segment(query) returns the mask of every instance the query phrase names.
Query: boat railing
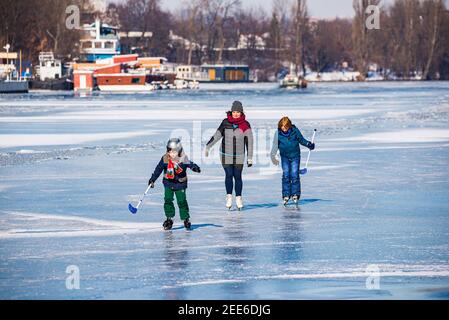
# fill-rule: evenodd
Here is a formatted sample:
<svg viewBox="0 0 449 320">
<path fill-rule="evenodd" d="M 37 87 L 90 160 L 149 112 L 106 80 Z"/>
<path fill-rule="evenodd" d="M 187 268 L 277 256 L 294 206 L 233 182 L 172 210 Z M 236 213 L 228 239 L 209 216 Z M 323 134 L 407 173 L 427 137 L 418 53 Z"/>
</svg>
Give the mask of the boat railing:
<svg viewBox="0 0 449 320">
<path fill-rule="evenodd" d="M 40 62 L 44 62 L 50 60 L 55 60 L 53 52 L 40 52 L 39 55 L 39 60 Z"/>
</svg>

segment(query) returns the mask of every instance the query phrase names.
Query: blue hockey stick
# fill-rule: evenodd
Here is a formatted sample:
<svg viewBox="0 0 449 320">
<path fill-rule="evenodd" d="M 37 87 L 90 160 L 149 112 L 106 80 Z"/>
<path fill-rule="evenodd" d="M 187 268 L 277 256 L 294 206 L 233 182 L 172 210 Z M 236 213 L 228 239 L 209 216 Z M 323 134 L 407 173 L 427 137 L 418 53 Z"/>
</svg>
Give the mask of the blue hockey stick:
<svg viewBox="0 0 449 320">
<path fill-rule="evenodd" d="M 307 168 L 311 153 L 311 150 L 309 149 L 308 155 L 305 166 L 304 168 L 300 170 L 300 174 L 303 175 L 307 174 L 308 171 Z M 314 140 L 317 129 L 314 129 L 314 131 L 311 142 L 314 143 Z"/>
<path fill-rule="evenodd" d="M 136 214 L 139 208 L 148 192 L 151 187 L 152 186 L 148 186 L 148 187 L 140 200 L 136 207 L 132 206 L 132 205 L 130 202 L 128 206 L 129 211 L 133 214 Z"/>
</svg>

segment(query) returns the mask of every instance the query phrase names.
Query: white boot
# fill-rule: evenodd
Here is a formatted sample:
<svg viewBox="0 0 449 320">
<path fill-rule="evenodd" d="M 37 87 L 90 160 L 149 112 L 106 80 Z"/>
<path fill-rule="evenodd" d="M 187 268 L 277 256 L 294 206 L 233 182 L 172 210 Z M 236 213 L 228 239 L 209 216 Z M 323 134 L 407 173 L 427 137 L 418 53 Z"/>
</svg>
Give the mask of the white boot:
<svg viewBox="0 0 449 320">
<path fill-rule="evenodd" d="M 239 211 L 240 210 L 242 209 L 244 205 L 243 206 L 243 201 L 242 196 L 237 196 L 236 199 L 236 205 Z"/>
<path fill-rule="evenodd" d="M 226 199 L 226 207 L 229 209 L 231 209 L 232 205 L 232 194 L 227 194 Z"/>
</svg>

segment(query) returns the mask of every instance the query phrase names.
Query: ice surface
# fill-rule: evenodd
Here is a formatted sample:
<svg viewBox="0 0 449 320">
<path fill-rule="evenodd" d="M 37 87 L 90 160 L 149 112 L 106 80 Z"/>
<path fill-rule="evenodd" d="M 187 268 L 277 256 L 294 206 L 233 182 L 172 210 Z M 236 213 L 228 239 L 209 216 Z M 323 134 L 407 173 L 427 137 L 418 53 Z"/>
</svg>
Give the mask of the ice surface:
<svg viewBox="0 0 449 320">
<path fill-rule="evenodd" d="M 81 299 L 323 299 L 449 299 L 449 82 L 393 83 L 311 84 L 306 91 L 280 90 L 272 84 L 206 85 L 197 91 L 155 92 L 148 94 L 95 94 L 86 96 L 41 91 L 23 95 L 0 95 L 0 299 Z M 217 127 L 234 100 L 242 100 L 256 137 L 255 166 L 244 169 L 244 211 L 226 211 L 223 168 L 214 162 L 218 157 L 215 146 L 210 158 L 202 158 L 202 148 Z M 145 190 L 148 178 L 164 151 L 166 140 L 180 130 L 187 132 L 192 140 L 184 140 L 189 157 L 202 166 L 202 174 L 189 173 L 188 199 L 192 218 L 192 231 L 185 231 L 177 214 L 173 231 L 163 232 L 163 188 L 159 179 L 135 216 L 128 212 L 128 202 L 136 204 Z M 317 128 L 316 151 L 312 152 L 307 175 L 302 177 L 302 197 L 299 210 L 281 205 L 281 170 L 269 164 L 270 135 L 283 115 L 289 115 L 307 138 Z M 66 268 L 71 265 L 79 266 L 80 290 L 66 289 Z M 367 290 L 367 266 L 377 265 L 380 273 L 380 289 Z"/>
<path fill-rule="evenodd" d="M 419 129 L 410 129 L 388 132 L 373 133 L 347 138 L 343 138 L 339 141 L 369 141 L 383 143 L 410 143 L 433 142 L 449 142 L 449 129 L 437 129 L 421 128 Z"/>
<path fill-rule="evenodd" d="M 105 133 L 83 134 L 62 134 L 58 133 L 52 134 L 6 134 L 0 135 L 0 148 L 16 147 L 21 146 L 41 146 L 64 145 L 76 145 L 90 143 L 102 140 L 112 140 L 128 138 L 139 136 L 150 136 L 153 132 L 145 131 L 137 131 L 135 132 L 121 132 Z M 27 153 L 34 153 L 26 150 L 20 150 L 18 153 L 26 154 Z"/>
</svg>

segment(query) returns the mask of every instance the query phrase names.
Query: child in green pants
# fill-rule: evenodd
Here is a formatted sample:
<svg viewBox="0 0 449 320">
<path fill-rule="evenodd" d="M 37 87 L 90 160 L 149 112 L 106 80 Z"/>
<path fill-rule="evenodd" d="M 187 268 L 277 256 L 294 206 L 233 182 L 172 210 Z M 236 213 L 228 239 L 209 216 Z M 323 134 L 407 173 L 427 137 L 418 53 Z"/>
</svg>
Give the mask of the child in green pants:
<svg viewBox="0 0 449 320">
<path fill-rule="evenodd" d="M 188 167 L 195 172 L 200 173 L 201 171 L 199 166 L 188 159 L 183 150 L 180 139 L 174 138 L 168 141 L 166 154 L 162 157 L 155 169 L 148 183 L 151 188 L 154 188 L 154 184 L 162 172 L 164 172 L 163 184 L 165 189 L 164 198 L 164 211 L 167 219 L 163 224 L 164 230 L 170 230 L 173 225 L 173 219 L 175 215 L 174 197 L 176 196 L 177 203 L 179 208 L 181 220 L 183 220 L 186 229 L 190 229 L 191 227 L 188 202 L 186 198 L 187 180 L 187 175 L 186 171 Z"/>
</svg>

